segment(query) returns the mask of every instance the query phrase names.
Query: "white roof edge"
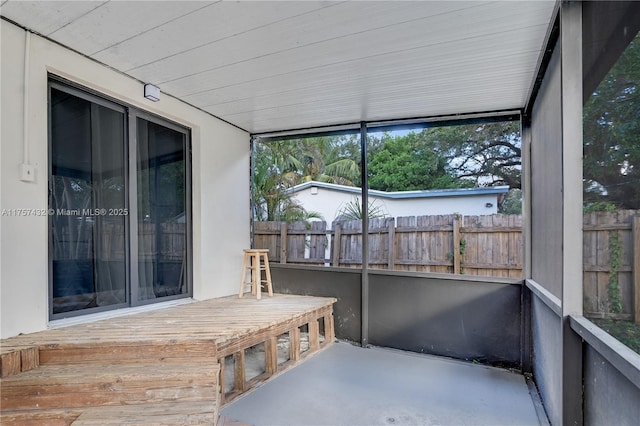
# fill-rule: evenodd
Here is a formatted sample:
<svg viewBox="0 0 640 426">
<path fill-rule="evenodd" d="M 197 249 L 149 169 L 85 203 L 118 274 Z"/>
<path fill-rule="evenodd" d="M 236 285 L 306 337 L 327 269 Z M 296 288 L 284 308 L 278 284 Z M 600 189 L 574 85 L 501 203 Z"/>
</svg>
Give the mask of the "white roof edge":
<svg viewBox="0 0 640 426">
<path fill-rule="evenodd" d="M 450 189 L 426 190 L 403 191 L 389 192 L 374 190 L 369 190 L 369 194 L 377 197 L 394 199 L 411 198 L 453 197 L 460 196 L 482 195 L 501 194 L 509 192 L 509 186 L 496 186 L 494 187 L 462 188 Z M 361 194 L 361 188 L 316 181 L 309 181 L 292 187 L 287 192 L 294 193 L 313 187 L 323 188 L 336 191 L 347 192 L 357 194 Z"/>
</svg>

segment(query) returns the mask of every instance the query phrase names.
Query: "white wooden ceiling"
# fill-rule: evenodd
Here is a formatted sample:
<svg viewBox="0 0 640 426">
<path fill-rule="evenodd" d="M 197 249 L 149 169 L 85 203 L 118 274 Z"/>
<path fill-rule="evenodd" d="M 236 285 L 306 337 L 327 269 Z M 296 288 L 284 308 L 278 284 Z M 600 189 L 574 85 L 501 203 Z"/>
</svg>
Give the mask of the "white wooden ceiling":
<svg viewBox="0 0 640 426">
<path fill-rule="evenodd" d="M 525 105 L 554 7 L 554 1 L 446 1 L 442 2 L 422 1 L 333 2 L 317 1 L 219 1 L 26 1 L 2 0 L 0 14 L 21 25 L 138 79 L 159 86 L 163 91 L 253 133 L 355 122 L 521 108 Z"/>
</svg>

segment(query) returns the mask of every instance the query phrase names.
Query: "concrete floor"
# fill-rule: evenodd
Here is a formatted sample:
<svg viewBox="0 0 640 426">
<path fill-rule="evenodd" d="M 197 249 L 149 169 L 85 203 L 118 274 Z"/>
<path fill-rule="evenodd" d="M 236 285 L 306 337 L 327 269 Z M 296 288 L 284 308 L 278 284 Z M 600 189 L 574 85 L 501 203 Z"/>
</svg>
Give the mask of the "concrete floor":
<svg viewBox="0 0 640 426">
<path fill-rule="evenodd" d="M 340 341 L 292 369 L 276 377 L 224 408 L 221 415 L 254 425 L 503 425 L 539 425 L 533 401 L 523 376 L 500 369 L 429 356 L 381 348 L 364 349 Z"/>
</svg>

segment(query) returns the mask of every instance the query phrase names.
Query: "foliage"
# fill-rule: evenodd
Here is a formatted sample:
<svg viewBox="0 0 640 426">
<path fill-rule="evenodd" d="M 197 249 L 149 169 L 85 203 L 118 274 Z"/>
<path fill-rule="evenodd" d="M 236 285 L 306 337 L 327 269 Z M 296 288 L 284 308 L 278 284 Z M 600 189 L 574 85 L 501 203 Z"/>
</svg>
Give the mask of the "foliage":
<svg viewBox="0 0 640 426">
<path fill-rule="evenodd" d="M 300 165 L 296 171 L 296 184 L 311 181 L 316 181 L 353 186 L 359 184 L 360 174 L 360 168 L 356 160 L 350 157 L 341 156 L 340 148 L 344 140 L 338 137 L 312 137 L 310 138 L 300 138 L 279 142 L 289 145 L 291 155 L 299 159 Z"/>
<path fill-rule="evenodd" d="M 608 282 L 609 304 L 610 312 L 615 313 L 620 313 L 623 309 L 621 298 L 618 278 L 619 274 L 618 273 L 622 264 L 622 248 L 618 231 L 612 231 L 609 236 L 609 241 L 610 269 Z"/>
<path fill-rule="evenodd" d="M 513 214 L 518 215 L 522 213 L 522 191 L 519 189 L 511 189 L 504 198 L 499 204 L 498 208 L 498 212 L 502 214 Z"/>
<path fill-rule="evenodd" d="M 370 134 L 367 143 L 369 154 L 369 188 L 378 190 L 395 191 L 461 188 L 502 184 L 508 184 L 513 188 L 520 188 L 520 147 L 519 128 L 517 123 L 506 122 L 429 128 L 418 133 L 412 132 L 404 135 Z M 256 144 L 253 203 L 255 220 L 274 220 L 279 217 L 298 217 L 303 208 L 292 201 L 289 189 L 297 184 L 313 180 L 350 186 L 359 186 L 361 182 L 360 169 L 361 156 L 359 134 L 343 136 L 297 138 Z M 516 211 L 519 202 L 517 193 L 503 203 L 505 211 Z M 376 217 L 380 212 L 373 211 L 369 217 Z"/>
<path fill-rule="evenodd" d="M 312 180 L 353 186 L 360 178 L 360 168 L 354 159 L 345 156 L 341 151 L 344 139 L 329 137 L 316 137 L 276 141 L 256 144 L 255 161 L 253 171 L 253 198 L 254 218 L 259 221 L 272 220 L 289 221 L 306 220 L 310 218 L 320 218 L 318 212 L 307 212 L 304 207 L 295 201 L 288 190 L 295 185 Z"/>
<path fill-rule="evenodd" d="M 617 320 L 611 319 L 604 319 L 590 318 L 591 321 L 634 351 L 640 354 L 640 325 L 630 321 Z"/>
<path fill-rule="evenodd" d="M 360 201 L 359 197 L 354 197 L 354 199 L 345 204 L 338 212 L 336 220 L 341 221 L 359 220 L 363 219 L 362 204 Z M 376 205 L 376 199 L 368 202 L 368 213 L 367 217 L 370 219 L 379 218 L 383 218 L 387 216 L 382 206 Z"/>
<path fill-rule="evenodd" d="M 460 274 L 465 274 L 465 271 L 461 264 L 464 264 L 464 255 L 466 251 L 466 247 L 467 243 L 466 239 L 462 238 L 463 239 L 460 239 L 459 247 L 460 261 L 461 268 L 460 269 Z"/>
<path fill-rule="evenodd" d="M 477 186 L 488 186 L 507 185 L 511 188 L 521 188 L 521 143 L 519 122 L 501 122 L 430 128 L 423 131 L 433 147 L 449 163 L 449 169 L 458 179 L 469 179 Z"/>
<path fill-rule="evenodd" d="M 439 189 L 463 187 L 505 185 L 518 190 L 521 186 L 521 155 L 519 122 L 503 122 L 435 127 L 427 128 L 417 133 L 412 132 L 407 135 L 393 137 L 386 133 L 382 137 L 369 136 L 368 148 L 371 161 L 369 165 L 370 173 L 369 181 L 372 188 L 381 189 L 393 187 L 399 190 L 422 189 Z M 379 164 L 389 161 L 393 162 L 383 167 Z M 428 172 L 428 176 L 421 176 L 424 169 Z"/>
<path fill-rule="evenodd" d="M 583 208 L 583 213 L 606 212 L 612 212 L 617 211 L 616 205 L 610 202 L 606 201 L 594 201 L 596 202 L 584 203 Z"/>
<path fill-rule="evenodd" d="M 446 169 L 447 161 L 431 148 L 422 134 L 410 133 L 404 136 L 392 137 L 386 134 L 382 138 L 383 144 L 382 148 L 376 152 L 372 153 L 369 165 L 369 188 L 384 191 L 396 191 L 441 189 L 471 186 L 467 182 L 458 180 Z"/>
<path fill-rule="evenodd" d="M 460 274 L 465 274 L 465 270 L 462 266 L 464 263 L 464 255 L 466 251 L 467 243 L 466 239 L 462 238 L 461 238 L 459 242 L 459 250 L 458 252 L 460 256 Z M 450 262 L 454 262 L 454 251 L 449 251 L 448 256 Z"/>
<path fill-rule="evenodd" d="M 587 205 L 600 202 L 610 203 L 621 209 L 640 209 L 640 34 L 634 39 L 596 89 L 586 101 L 583 112 L 584 154 L 583 167 L 584 189 L 584 200 Z"/>
<path fill-rule="evenodd" d="M 287 188 L 291 187 L 291 172 L 299 166 L 298 160 L 284 151 L 279 143 L 268 145 L 258 145 L 253 170 L 253 213 L 256 220 L 276 220 L 292 208 L 290 204 L 291 198 L 287 193 Z"/>
</svg>

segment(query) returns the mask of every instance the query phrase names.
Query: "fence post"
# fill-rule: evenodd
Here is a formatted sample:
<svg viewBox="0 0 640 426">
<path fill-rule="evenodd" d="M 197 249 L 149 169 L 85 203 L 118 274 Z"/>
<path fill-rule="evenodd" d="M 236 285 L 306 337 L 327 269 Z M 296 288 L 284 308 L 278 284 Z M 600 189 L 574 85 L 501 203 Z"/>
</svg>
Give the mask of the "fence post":
<svg viewBox="0 0 640 426">
<path fill-rule="evenodd" d="M 281 244 L 280 263 L 282 264 L 286 264 L 287 262 L 287 237 L 288 239 L 287 230 L 287 223 L 285 222 L 281 224 L 280 236 L 281 240 Z"/>
<path fill-rule="evenodd" d="M 340 258 L 340 249 L 341 231 L 341 227 L 339 224 L 335 224 L 334 228 L 333 247 L 332 266 L 339 266 Z"/>
<path fill-rule="evenodd" d="M 460 242 L 460 218 L 456 215 L 453 220 L 453 264 L 454 274 L 460 274 L 461 268 Z"/>
<path fill-rule="evenodd" d="M 386 220 L 387 224 L 388 234 L 388 269 L 391 270 L 395 269 L 395 218 L 390 218 Z"/>
<path fill-rule="evenodd" d="M 640 324 L 640 216 L 634 216 L 632 219 L 632 228 L 633 252 L 632 267 L 633 283 L 634 305 L 633 316 L 635 322 Z"/>
</svg>

